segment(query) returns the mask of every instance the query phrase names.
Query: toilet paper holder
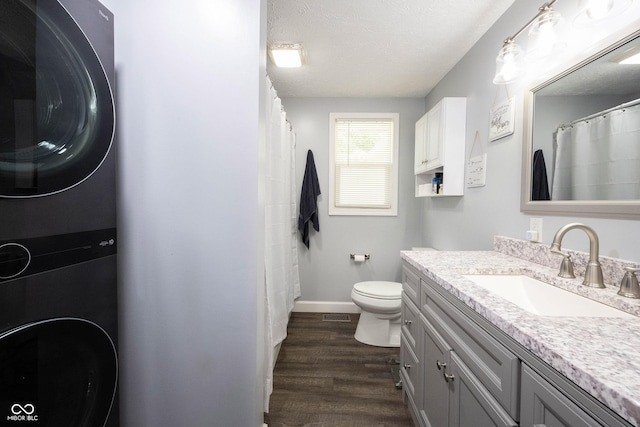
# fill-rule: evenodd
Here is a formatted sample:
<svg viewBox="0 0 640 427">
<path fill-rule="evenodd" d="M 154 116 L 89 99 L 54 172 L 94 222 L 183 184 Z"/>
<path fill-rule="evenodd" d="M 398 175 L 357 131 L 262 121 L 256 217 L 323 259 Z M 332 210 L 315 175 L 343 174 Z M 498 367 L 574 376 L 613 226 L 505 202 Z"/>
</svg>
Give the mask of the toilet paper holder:
<svg viewBox="0 0 640 427">
<path fill-rule="evenodd" d="M 370 255 L 368 254 L 364 254 L 363 257 L 364 255 L 364 260 L 368 260 L 370 259 Z M 352 254 L 354 253 L 350 254 L 350 259 L 355 260 L 356 258 L 356 254 Z"/>
</svg>

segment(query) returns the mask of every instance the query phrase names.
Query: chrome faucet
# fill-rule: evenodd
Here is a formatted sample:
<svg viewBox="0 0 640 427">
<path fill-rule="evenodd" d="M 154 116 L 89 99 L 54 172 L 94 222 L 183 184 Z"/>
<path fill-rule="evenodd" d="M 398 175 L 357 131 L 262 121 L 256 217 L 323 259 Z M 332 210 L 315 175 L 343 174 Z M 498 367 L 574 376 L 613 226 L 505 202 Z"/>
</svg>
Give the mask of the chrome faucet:
<svg viewBox="0 0 640 427">
<path fill-rule="evenodd" d="M 595 231 L 590 227 L 580 223 L 570 223 L 560 228 L 555 235 L 550 249 L 552 253 L 561 255 L 564 257 L 559 275 L 562 277 L 576 277 L 573 274 L 573 266 L 570 259 L 570 255 L 561 251 L 561 241 L 567 231 L 574 229 L 581 229 L 586 233 L 590 240 L 589 261 L 587 266 L 582 284 L 586 286 L 598 288 L 605 288 L 601 266 L 599 262 L 599 240 Z"/>
</svg>

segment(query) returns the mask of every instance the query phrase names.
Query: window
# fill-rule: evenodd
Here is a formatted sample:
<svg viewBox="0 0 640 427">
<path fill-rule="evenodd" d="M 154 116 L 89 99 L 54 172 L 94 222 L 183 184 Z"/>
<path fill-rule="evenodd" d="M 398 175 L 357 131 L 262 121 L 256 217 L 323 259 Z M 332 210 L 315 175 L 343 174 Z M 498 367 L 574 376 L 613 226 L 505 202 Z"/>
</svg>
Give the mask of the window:
<svg viewBox="0 0 640 427">
<path fill-rule="evenodd" d="M 358 215 L 397 216 L 398 158 L 398 125 L 399 115 L 395 113 L 330 113 L 330 172 L 329 215 Z"/>
</svg>

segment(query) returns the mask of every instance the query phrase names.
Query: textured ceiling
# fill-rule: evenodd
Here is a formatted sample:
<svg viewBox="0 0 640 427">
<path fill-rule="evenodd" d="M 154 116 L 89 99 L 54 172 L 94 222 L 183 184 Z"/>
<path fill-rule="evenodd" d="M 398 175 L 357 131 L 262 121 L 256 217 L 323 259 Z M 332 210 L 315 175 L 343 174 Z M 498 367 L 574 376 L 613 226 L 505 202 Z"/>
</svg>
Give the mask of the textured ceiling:
<svg viewBox="0 0 640 427">
<path fill-rule="evenodd" d="M 268 0 L 268 44 L 286 42 L 303 42 L 306 52 L 306 64 L 300 69 L 277 69 L 268 60 L 268 73 L 280 97 L 424 97 L 437 83 L 468 51 L 515 0 Z"/>
</svg>

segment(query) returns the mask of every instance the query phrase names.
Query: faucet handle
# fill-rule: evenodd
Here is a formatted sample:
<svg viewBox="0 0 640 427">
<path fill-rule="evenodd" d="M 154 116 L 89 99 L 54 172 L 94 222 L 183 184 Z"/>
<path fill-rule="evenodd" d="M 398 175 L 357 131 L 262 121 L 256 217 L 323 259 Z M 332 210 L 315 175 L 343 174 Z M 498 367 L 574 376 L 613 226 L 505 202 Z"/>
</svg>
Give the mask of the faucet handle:
<svg viewBox="0 0 640 427">
<path fill-rule="evenodd" d="M 563 258 L 558 275 L 559 277 L 568 278 L 574 278 L 576 277 L 574 273 L 573 266 L 571 259 L 571 255 L 558 249 L 551 249 L 551 253 L 563 256 Z"/>
<path fill-rule="evenodd" d="M 624 267 L 625 273 L 621 282 L 620 289 L 617 294 L 629 298 L 640 298 L 640 287 L 636 273 L 640 271 L 640 268 L 628 267 Z"/>
</svg>

